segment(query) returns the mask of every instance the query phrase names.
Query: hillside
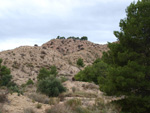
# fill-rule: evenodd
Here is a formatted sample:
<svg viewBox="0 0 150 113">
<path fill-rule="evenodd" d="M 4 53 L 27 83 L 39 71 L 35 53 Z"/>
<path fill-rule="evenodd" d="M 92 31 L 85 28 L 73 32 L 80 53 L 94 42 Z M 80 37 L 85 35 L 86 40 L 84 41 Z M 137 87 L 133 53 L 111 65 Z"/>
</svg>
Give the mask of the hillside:
<svg viewBox="0 0 150 113">
<path fill-rule="evenodd" d="M 77 73 L 84 68 L 78 67 L 76 63 L 78 58 L 82 58 L 86 66 L 92 64 L 95 59 L 102 56 L 102 52 L 108 50 L 107 45 L 102 45 L 91 43 L 93 42 L 68 39 L 53 39 L 46 43 L 41 46 L 22 46 L 15 49 L 1 52 L 0 56 L 3 60 L 3 65 L 5 65 L 11 69 L 11 73 L 13 77 L 13 81 L 17 83 L 20 87 L 24 94 L 16 93 L 7 94 L 7 90 L 0 88 L 0 110 L 3 113 L 61 113 L 78 113 L 82 110 L 87 113 L 100 112 L 106 111 L 106 113 L 119 113 L 115 106 L 110 106 L 109 102 L 117 98 L 104 96 L 103 93 L 99 90 L 99 86 L 92 83 L 77 81 L 72 81 L 72 77 Z M 54 65 L 57 67 L 58 73 L 57 77 L 62 77 L 66 78 L 66 81 L 62 82 L 63 86 L 67 89 L 66 92 L 62 93 L 57 97 L 49 97 L 41 93 L 37 92 L 37 85 L 36 81 L 39 70 L 43 67 L 49 68 Z M 36 84 L 30 85 L 25 85 L 30 78 Z M 7 97 L 6 102 L 1 101 L 6 95 Z"/>
<path fill-rule="evenodd" d="M 44 67 L 48 68 L 54 64 L 57 68 L 60 76 L 67 76 L 70 80 L 80 69 L 77 67 L 76 62 L 78 58 L 82 58 L 84 61 L 85 65 L 90 65 L 96 58 L 101 57 L 103 51 L 107 51 L 107 45 L 103 45 L 95 44 L 91 42 L 87 41 L 76 40 L 70 39 L 53 39 L 46 43 L 41 46 L 22 46 L 12 50 L 4 51 L 0 53 L 0 58 L 4 59 L 3 60 L 3 64 L 10 68 L 15 82 L 21 85 L 21 84 L 25 83 L 30 77 L 33 81 L 36 81 L 36 77 L 40 69 L 40 68 Z"/>
</svg>

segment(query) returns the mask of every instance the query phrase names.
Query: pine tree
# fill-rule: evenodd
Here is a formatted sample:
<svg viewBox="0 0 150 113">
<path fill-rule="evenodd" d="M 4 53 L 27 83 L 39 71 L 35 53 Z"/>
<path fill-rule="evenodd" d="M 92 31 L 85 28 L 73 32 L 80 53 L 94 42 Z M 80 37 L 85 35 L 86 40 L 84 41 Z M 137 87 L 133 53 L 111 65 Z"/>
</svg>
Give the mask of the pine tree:
<svg viewBox="0 0 150 113">
<path fill-rule="evenodd" d="M 101 90 L 105 92 L 106 92 L 107 95 L 125 96 L 125 98 L 117 101 L 122 107 L 122 110 L 126 112 L 137 113 L 148 113 L 150 110 L 150 0 L 142 0 L 135 3 L 136 2 L 131 3 L 129 7 L 126 8 L 127 18 L 121 20 L 120 23 L 120 31 L 115 31 L 114 34 L 117 38 L 119 40 L 115 43 L 109 43 L 108 46 L 110 50 L 108 52 L 104 52 L 103 55 L 103 61 L 110 65 L 109 71 L 107 76 L 105 77 L 102 76 L 99 80 Z"/>
</svg>

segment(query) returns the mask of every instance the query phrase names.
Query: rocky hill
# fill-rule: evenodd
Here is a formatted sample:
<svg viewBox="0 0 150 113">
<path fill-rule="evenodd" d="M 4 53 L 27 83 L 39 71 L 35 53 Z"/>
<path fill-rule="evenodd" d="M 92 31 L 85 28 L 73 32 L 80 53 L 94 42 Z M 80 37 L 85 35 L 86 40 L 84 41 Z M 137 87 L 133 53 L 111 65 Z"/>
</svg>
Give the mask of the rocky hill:
<svg viewBox="0 0 150 113">
<path fill-rule="evenodd" d="M 77 67 L 76 62 L 78 58 L 82 58 L 84 61 L 85 65 L 89 65 L 97 58 L 102 56 L 102 52 L 108 50 L 107 45 L 103 45 L 95 44 L 91 42 L 84 40 L 63 39 L 53 39 L 46 43 L 41 46 L 22 46 L 12 50 L 4 51 L 0 53 L 0 58 L 4 59 L 3 60 L 3 64 L 10 68 L 15 82 L 21 85 L 21 84 L 25 83 L 30 77 L 33 81 L 36 81 L 36 78 L 39 71 L 42 67 L 50 68 L 50 66 L 54 65 L 58 68 L 59 76 L 67 76 L 70 80 L 80 69 Z"/>
<path fill-rule="evenodd" d="M 0 88 L 0 112 L 5 113 L 78 113 L 82 111 L 89 113 L 100 113 L 105 111 L 107 113 L 119 113 L 115 106 L 110 105 L 109 102 L 117 98 L 104 96 L 102 92 L 99 90 L 99 86 L 92 83 L 77 81 L 72 81 L 72 77 L 81 70 L 84 69 L 77 66 L 76 61 L 81 57 L 84 61 L 84 65 L 88 65 L 92 64 L 95 59 L 102 56 L 102 52 L 108 50 L 107 45 L 103 45 L 95 44 L 91 42 L 85 40 L 79 41 L 81 40 L 65 39 L 53 39 L 46 43 L 41 46 L 22 46 L 15 49 L 6 51 L 0 52 L 0 58 L 3 59 L 3 65 L 5 65 L 11 69 L 11 73 L 13 76 L 13 80 L 19 85 L 23 92 L 23 94 L 18 93 L 8 93 L 7 89 L 3 88 Z M 54 65 L 57 67 L 58 73 L 58 77 L 63 76 L 66 78 L 68 78 L 67 81 L 63 82 L 63 86 L 67 89 L 66 92 L 62 93 L 57 97 L 49 97 L 45 95 L 38 92 L 37 91 L 36 79 L 40 69 L 43 67 L 49 68 Z M 30 85 L 24 85 L 30 79 L 36 84 Z M 5 99 L 5 102 L 2 101 Z"/>
</svg>

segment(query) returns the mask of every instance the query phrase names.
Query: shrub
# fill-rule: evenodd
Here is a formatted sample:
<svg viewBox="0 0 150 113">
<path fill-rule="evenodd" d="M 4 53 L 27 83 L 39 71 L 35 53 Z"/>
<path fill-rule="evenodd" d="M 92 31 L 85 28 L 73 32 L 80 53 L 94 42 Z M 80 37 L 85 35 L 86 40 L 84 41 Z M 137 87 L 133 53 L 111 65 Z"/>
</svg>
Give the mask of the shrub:
<svg viewBox="0 0 150 113">
<path fill-rule="evenodd" d="M 51 74 L 55 76 L 58 74 L 57 69 L 57 68 L 54 64 L 52 67 L 51 65 L 50 74 Z"/>
<path fill-rule="evenodd" d="M 98 84 L 99 77 L 103 76 L 104 78 L 106 76 L 108 68 L 108 65 L 102 61 L 95 61 L 92 66 L 90 66 L 84 67 L 86 68 L 75 75 L 75 79 L 81 81 L 89 82 L 93 82 L 97 84 Z"/>
<path fill-rule="evenodd" d="M 80 67 L 84 67 L 83 59 L 79 58 L 76 63 L 78 63 L 76 64 Z"/>
<path fill-rule="evenodd" d="M 3 86 L 8 86 L 12 79 L 12 75 L 6 75 L 1 77 L 0 85 Z"/>
<path fill-rule="evenodd" d="M 39 73 L 37 77 L 38 81 L 46 78 L 50 76 L 51 75 L 57 76 L 56 75 L 58 74 L 56 66 L 51 66 L 51 69 L 49 70 L 43 67 L 44 68 L 41 68 Z"/>
<path fill-rule="evenodd" d="M 42 80 L 50 76 L 50 71 L 43 67 L 44 68 L 41 68 L 39 73 L 37 77 L 38 82 L 40 80 Z"/>
<path fill-rule="evenodd" d="M 33 85 L 35 83 L 29 78 L 27 82 L 26 81 L 26 85 Z"/>
<path fill-rule="evenodd" d="M 61 78 L 60 76 L 60 80 L 62 83 L 68 80 L 66 77 L 62 76 Z"/>
<path fill-rule="evenodd" d="M 5 66 L 1 65 L 2 61 L 2 59 L 0 59 L 0 86 L 6 86 L 11 82 L 12 78 L 12 76 L 10 74 L 10 69 L 9 69 Z"/>
<path fill-rule="evenodd" d="M 87 36 L 83 36 L 83 38 L 82 36 L 80 40 L 88 40 L 88 37 Z"/>
<path fill-rule="evenodd" d="M 52 96 L 53 97 L 58 96 L 58 95 L 66 90 L 61 83 L 60 80 L 55 77 L 51 75 L 52 76 L 45 78 L 47 79 L 40 80 L 38 83 L 38 89 L 37 90 L 42 93 L 47 95 L 48 96 Z"/>
</svg>

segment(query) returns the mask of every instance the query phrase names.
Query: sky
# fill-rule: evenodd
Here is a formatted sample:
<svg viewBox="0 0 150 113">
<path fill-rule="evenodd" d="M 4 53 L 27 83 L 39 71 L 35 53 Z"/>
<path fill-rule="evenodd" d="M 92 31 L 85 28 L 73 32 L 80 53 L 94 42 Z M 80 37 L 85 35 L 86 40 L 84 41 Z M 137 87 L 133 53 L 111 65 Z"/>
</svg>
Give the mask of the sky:
<svg viewBox="0 0 150 113">
<path fill-rule="evenodd" d="M 120 31 L 119 25 L 120 19 L 124 19 L 126 16 L 125 10 L 130 4 L 134 0 L 0 0 L 0 51 L 5 50 L 16 48 L 16 47 L 28 45 L 33 46 L 36 44 L 41 45 L 46 42 L 59 36 L 63 36 L 67 37 L 72 36 L 78 37 L 87 36 L 89 41 L 100 44 L 104 44 L 108 42 L 113 42 L 117 40 L 115 36 L 113 35 L 113 31 Z"/>
</svg>

